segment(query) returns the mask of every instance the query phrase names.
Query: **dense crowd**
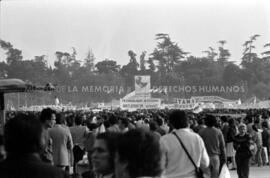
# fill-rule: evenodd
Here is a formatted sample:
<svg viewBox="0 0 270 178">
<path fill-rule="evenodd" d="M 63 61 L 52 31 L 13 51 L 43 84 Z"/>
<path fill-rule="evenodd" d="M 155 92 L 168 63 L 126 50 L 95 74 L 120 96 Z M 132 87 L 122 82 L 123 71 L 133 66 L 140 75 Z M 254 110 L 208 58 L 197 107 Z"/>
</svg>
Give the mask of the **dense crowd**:
<svg viewBox="0 0 270 178">
<path fill-rule="evenodd" d="M 63 177 L 116 178 L 158 177 L 171 178 L 197 178 L 200 170 L 204 173 L 204 177 L 218 178 L 221 170 L 225 165 L 232 170 L 236 170 L 239 178 L 249 178 L 249 166 L 269 166 L 270 146 L 270 111 L 265 109 L 235 110 L 205 110 L 199 113 L 194 113 L 190 111 L 170 110 L 140 110 L 131 112 L 119 110 L 95 112 L 87 111 L 67 111 L 57 112 L 50 108 L 46 108 L 39 112 L 7 112 L 7 120 L 0 141 L 0 177 Z M 81 173 L 78 169 L 78 164 L 85 160 L 88 166 L 87 171 Z"/>
</svg>

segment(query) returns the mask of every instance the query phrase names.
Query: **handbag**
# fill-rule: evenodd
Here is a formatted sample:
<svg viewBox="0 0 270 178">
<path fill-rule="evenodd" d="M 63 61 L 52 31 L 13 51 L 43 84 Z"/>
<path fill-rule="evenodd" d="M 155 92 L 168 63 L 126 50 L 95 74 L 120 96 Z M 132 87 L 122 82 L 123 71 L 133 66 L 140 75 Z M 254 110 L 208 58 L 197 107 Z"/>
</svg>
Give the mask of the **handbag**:
<svg viewBox="0 0 270 178">
<path fill-rule="evenodd" d="M 231 178 L 229 170 L 226 164 L 223 164 L 219 177 L 220 178 Z"/>
<path fill-rule="evenodd" d="M 186 148 L 182 142 L 179 136 L 174 132 L 173 133 L 176 137 L 180 143 L 187 155 L 190 160 L 194 166 L 195 168 L 196 177 L 199 178 L 204 178 L 202 169 L 195 164 L 195 163 L 188 152 Z"/>
<path fill-rule="evenodd" d="M 252 156 L 256 155 L 258 149 L 256 143 L 254 143 L 253 140 L 250 144 L 249 149 L 252 155 Z"/>
</svg>

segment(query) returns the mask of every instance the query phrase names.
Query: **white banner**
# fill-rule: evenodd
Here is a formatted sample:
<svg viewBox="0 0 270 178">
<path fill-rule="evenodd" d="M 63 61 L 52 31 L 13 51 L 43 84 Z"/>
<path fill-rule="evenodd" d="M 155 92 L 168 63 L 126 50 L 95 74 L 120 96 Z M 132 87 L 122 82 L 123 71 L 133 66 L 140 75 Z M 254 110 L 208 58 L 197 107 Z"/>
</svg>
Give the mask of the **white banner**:
<svg viewBox="0 0 270 178">
<path fill-rule="evenodd" d="M 179 98 L 175 98 L 176 103 L 175 105 L 177 109 L 192 109 L 196 107 L 199 103 L 201 108 L 208 108 L 212 109 L 217 108 L 236 108 L 234 107 L 238 106 L 239 100 L 230 100 L 222 98 L 218 96 L 197 96 L 193 97 L 189 98 L 191 99 Z"/>
<path fill-rule="evenodd" d="M 161 101 L 162 100 L 153 98 L 151 99 L 120 99 L 120 108 L 124 110 L 128 110 L 141 109 L 159 109 L 161 105 Z"/>
<path fill-rule="evenodd" d="M 270 108 L 270 100 L 265 100 L 267 101 L 260 101 L 258 104 L 260 108 Z"/>
<path fill-rule="evenodd" d="M 195 104 L 175 104 L 175 109 L 185 110 L 188 109 L 193 109 L 195 106 Z"/>
</svg>

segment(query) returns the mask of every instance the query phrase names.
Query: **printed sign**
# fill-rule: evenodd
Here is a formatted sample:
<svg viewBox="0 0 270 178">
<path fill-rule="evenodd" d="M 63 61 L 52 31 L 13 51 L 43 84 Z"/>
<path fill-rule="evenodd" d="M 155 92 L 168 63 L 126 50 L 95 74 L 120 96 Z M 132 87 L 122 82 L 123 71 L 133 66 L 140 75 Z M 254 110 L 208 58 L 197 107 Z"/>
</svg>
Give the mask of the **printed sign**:
<svg viewBox="0 0 270 178">
<path fill-rule="evenodd" d="M 141 99 L 137 98 L 139 99 L 120 99 L 120 108 L 126 110 L 143 109 L 156 109 L 160 108 L 161 102 L 161 101 L 162 100 L 153 98 L 151 99 Z"/>
<path fill-rule="evenodd" d="M 145 97 L 150 98 L 150 76 L 135 76 L 135 95 L 137 96 L 141 96 Z"/>
</svg>

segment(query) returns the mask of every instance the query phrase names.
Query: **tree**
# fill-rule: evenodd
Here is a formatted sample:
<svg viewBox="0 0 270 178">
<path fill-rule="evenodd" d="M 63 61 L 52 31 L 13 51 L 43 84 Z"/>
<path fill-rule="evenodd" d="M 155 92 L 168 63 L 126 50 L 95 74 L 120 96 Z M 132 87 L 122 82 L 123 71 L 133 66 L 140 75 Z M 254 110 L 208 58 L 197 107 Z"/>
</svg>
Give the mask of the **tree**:
<svg viewBox="0 0 270 178">
<path fill-rule="evenodd" d="M 155 72 L 156 68 L 155 64 L 154 63 L 153 59 L 149 58 L 147 61 L 147 62 L 149 65 L 149 71 L 154 72 Z"/>
<path fill-rule="evenodd" d="M 229 56 L 230 58 L 230 54 L 229 50 L 224 48 L 224 46 L 226 42 L 225 40 L 220 40 L 218 43 L 220 44 L 219 49 L 219 55 L 217 59 L 217 62 L 223 66 L 225 66 L 227 64 L 228 60 Z"/>
<path fill-rule="evenodd" d="M 267 50 L 262 53 L 263 58 L 262 59 L 269 64 L 270 64 L 270 43 L 268 43 L 266 44 L 262 47 L 267 48 L 269 49 L 265 49 Z"/>
<path fill-rule="evenodd" d="M 161 75 L 171 73 L 173 70 L 175 65 L 179 63 L 180 61 L 180 59 L 182 59 L 186 57 L 187 53 L 182 50 L 178 45 L 177 43 L 171 41 L 171 40 L 168 34 L 158 33 L 160 34 L 156 34 L 156 39 L 158 42 L 157 46 L 151 54 L 150 60 L 151 59 L 158 62 L 157 66 L 158 70 L 161 74 Z"/>
<path fill-rule="evenodd" d="M 48 67 L 48 64 L 46 58 L 48 56 L 44 55 L 40 55 L 42 56 L 35 56 L 33 60 L 31 61 L 33 61 L 32 65 L 33 69 L 36 73 L 36 75 L 33 75 L 37 78 L 39 78 L 38 81 L 47 81 L 46 83 L 48 82 L 49 78 L 49 71 L 50 71 Z M 41 79 L 42 78 L 44 79 Z"/>
<path fill-rule="evenodd" d="M 73 80 L 75 82 L 77 82 L 76 78 L 78 75 L 79 77 L 81 72 L 80 67 L 80 61 L 76 60 L 76 55 L 77 55 L 76 51 L 74 47 L 72 47 L 72 54 L 70 54 L 67 52 L 56 51 L 55 56 L 56 54 L 56 60 L 54 63 L 55 67 L 54 72 L 55 78 L 56 76 L 59 80 L 60 81 L 65 83 L 69 83 Z"/>
<path fill-rule="evenodd" d="M 105 60 L 98 62 L 95 66 L 97 69 L 98 73 L 102 74 L 103 73 L 114 73 L 119 72 L 120 68 L 120 65 L 117 65 L 117 62 L 113 60 L 105 59 Z"/>
<path fill-rule="evenodd" d="M 252 36 L 251 36 L 249 40 L 245 41 L 245 43 L 243 45 L 244 49 L 243 54 L 241 65 L 244 67 L 249 68 L 249 64 L 253 62 L 253 60 L 255 60 L 258 56 L 257 54 L 253 52 L 253 49 L 255 49 L 255 46 L 253 45 L 255 41 L 260 35 L 256 34 Z"/>
<path fill-rule="evenodd" d="M 4 48 L 2 49 L 7 50 L 13 47 L 13 46 L 10 42 L 6 42 L 6 41 L 0 39 L 0 44 L 1 48 Z"/>
<path fill-rule="evenodd" d="M 0 40 L 0 45 L 2 49 L 6 50 L 6 53 L 5 53 L 7 57 L 6 60 L 8 65 L 12 64 L 10 63 L 21 61 L 23 59 L 22 52 L 21 50 L 14 48 L 13 49 L 13 45 L 11 43 L 3 41 L 4 40 Z"/>
<path fill-rule="evenodd" d="M 85 59 L 84 58 L 84 62 L 83 66 L 86 67 L 87 71 L 92 72 L 94 71 L 95 67 L 94 60 L 95 62 L 95 57 L 91 49 L 89 49 L 87 53 L 87 55 Z"/>
<path fill-rule="evenodd" d="M 157 68 L 158 72 L 162 74 L 160 75 L 165 75 L 166 73 L 166 61 L 164 55 L 164 53 L 163 55 L 161 50 L 160 52 L 157 48 L 155 49 L 154 50 L 152 54 L 151 52 L 151 55 L 149 59 L 149 62 L 152 62 L 153 65 L 155 60 L 156 62 L 157 60 L 157 65 L 155 65 L 155 68 Z"/>
<path fill-rule="evenodd" d="M 7 54 L 8 54 L 7 60 L 6 58 L 8 64 L 12 64 L 10 63 L 21 61 L 23 59 L 22 55 L 22 51 L 18 49 L 11 48 L 11 50 L 10 48 Z"/>
<path fill-rule="evenodd" d="M 59 65 L 60 63 L 66 67 L 66 68 L 70 67 L 75 64 L 75 65 L 79 65 L 77 64 L 81 62 L 76 59 L 76 57 L 77 53 L 75 48 L 74 47 L 70 48 L 72 49 L 72 53 L 71 54 L 67 52 L 64 52 L 56 51 L 55 56 L 56 54 L 57 62 L 56 60 L 55 65 Z"/>
<path fill-rule="evenodd" d="M 264 83 L 260 82 L 258 82 L 252 89 L 252 93 L 250 93 L 261 99 L 268 99 L 268 98 L 270 95 L 270 87 L 269 83 L 268 85 Z"/>
<path fill-rule="evenodd" d="M 176 70 L 178 73 L 179 78 L 184 78 L 185 82 L 185 83 L 195 85 L 218 85 L 222 83 L 222 74 L 224 70 L 224 67 L 220 65 L 215 61 L 209 60 L 209 59 L 205 57 L 201 57 L 189 56 L 186 61 L 181 62 L 176 68 Z"/>
<path fill-rule="evenodd" d="M 207 55 L 207 57 L 206 58 L 211 61 L 214 61 L 216 56 L 218 55 L 215 51 L 215 49 L 211 47 L 209 47 L 208 50 L 203 51 L 203 53 L 206 53 Z"/>
<path fill-rule="evenodd" d="M 267 57 L 268 52 L 267 51 L 261 54 L 264 56 L 261 59 L 254 50 L 256 48 L 254 45 L 254 43 L 256 40 L 260 35 L 256 34 L 252 36 L 251 36 L 249 40 L 248 40 L 243 44 L 244 48 L 244 50 L 241 64 L 245 73 L 249 73 L 250 77 L 246 80 L 250 83 L 247 84 L 251 87 L 253 87 L 259 83 L 262 82 L 266 84 L 268 84 L 270 81 L 269 73 L 270 69 L 270 67 Z M 266 47 L 269 45 L 267 44 L 264 46 Z"/>
<path fill-rule="evenodd" d="M 6 63 L 4 62 L 0 62 L 0 77 L 1 79 L 9 77 L 8 76 L 7 67 L 8 69 L 8 67 Z"/>
<path fill-rule="evenodd" d="M 236 65 L 231 63 L 232 64 L 229 64 L 225 67 L 222 78 L 223 78 L 224 83 L 231 85 L 239 83 L 242 80 L 241 76 L 241 72 L 242 74 L 240 67 Z"/>
</svg>

